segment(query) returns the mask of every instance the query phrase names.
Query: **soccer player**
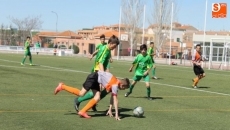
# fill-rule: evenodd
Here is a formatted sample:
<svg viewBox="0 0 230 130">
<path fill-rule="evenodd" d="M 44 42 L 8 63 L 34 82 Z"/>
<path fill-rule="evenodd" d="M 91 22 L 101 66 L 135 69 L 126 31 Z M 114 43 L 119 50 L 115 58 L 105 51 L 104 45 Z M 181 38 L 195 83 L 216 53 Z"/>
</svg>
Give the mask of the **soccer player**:
<svg viewBox="0 0 230 130">
<path fill-rule="evenodd" d="M 22 64 L 23 66 L 26 59 L 28 55 L 29 57 L 31 67 L 33 65 L 32 62 L 32 56 L 30 51 L 31 43 L 30 45 L 31 41 L 31 40 L 29 36 L 27 36 L 27 39 L 25 43 L 24 44 L 24 51 L 25 49 L 23 60 L 22 58 L 21 66 Z"/>
<path fill-rule="evenodd" d="M 55 95 L 59 92 L 63 90 L 64 90 L 70 93 L 74 94 L 78 96 L 83 96 L 91 89 L 95 94 L 94 96 L 83 109 L 82 109 L 77 113 L 82 117 L 87 118 L 91 118 L 86 112 L 91 108 L 98 102 L 99 102 L 101 93 L 99 84 L 103 84 L 102 85 L 105 90 L 105 92 L 109 93 L 111 92 L 113 96 L 113 100 L 115 109 L 115 118 L 116 120 L 120 120 L 118 113 L 118 100 L 117 95 L 118 89 L 123 90 L 129 87 L 129 80 L 128 78 L 122 79 L 118 79 L 110 73 L 108 72 L 107 72 L 100 71 L 89 74 L 88 76 L 83 84 L 83 86 L 81 90 L 68 86 L 63 83 L 59 83 L 54 92 Z"/>
<path fill-rule="evenodd" d="M 155 54 L 154 51 L 154 42 L 150 42 L 150 46 L 147 52 L 148 56 L 149 54 L 152 60 L 153 66 L 152 73 L 153 77 L 151 78 L 156 79 L 157 79 L 156 74 L 156 67 L 154 59 Z"/>
<path fill-rule="evenodd" d="M 96 51 L 90 56 L 90 60 L 92 60 L 92 59 L 96 54 L 95 62 L 93 67 L 91 71 L 91 72 L 95 72 L 96 71 L 95 68 L 94 68 L 97 62 L 98 59 L 99 61 L 99 59 L 102 54 L 104 49 L 107 44 L 105 41 L 105 35 L 104 34 L 100 36 L 101 43 L 96 46 Z M 104 67 L 106 67 L 105 70 L 109 72 L 109 68 L 110 66 L 108 62 L 107 66 Z M 110 56 L 110 62 L 112 62 L 111 59 L 111 53 Z"/>
<path fill-rule="evenodd" d="M 93 68 L 94 72 L 98 71 L 99 70 L 103 71 L 109 69 L 107 68 L 110 61 L 111 54 L 111 50 L 113 50 L 118 44 L 119 46 L 119 39 L 115 36 L 113 34 L 113 37 L 112 35 L 108 41 L 108 44 L 103 46 L 104 47 L 101 47 L 98 54 L 101 54 L 99 55 L 98 55 L 95 61 L 95 64 Z M 88 92 L 88 93 L 81 97 L 79 97 L 75 98 L 74 103 L 75 101 L 75 110 L 78 111 L 79 111 L 79 109 L 80 103 L 89 99 L 93 98 L 93 92 Z M 97 111 L 96 106 L 94 106 L 92 107 L 93 111 Z M 102 95 L 105 93 L 102 93 L 101 98 L 102 98 L 106 95 Z"/>
<path fill-rule="evenodd" d="M 127 97 L 131 94 L 134 87 L 137 82 L 138 81 L 139 81 L 143 78 L 145 82 L 147 90 L 147 98 L 148 100 L 152 100 L 152 98 L 150 96 L 151 92 L 150 83 L 149 83 L 150 81 L 149 72 L 152 68 L 153 64 L 152 62 L 152 58 L 146 53 L 147 49 L 147 46 L 144 44 L 140 46 L 140 48 L 141 54 L 138 54 L 132 64 L 131 69 L 130 67 L 129 72 L 132 72 L 133 69 L 136 64 L 135 74 L 133 78 L 133 82 L 131 84 L 129 92 L 128 91 L 125 95 L 125 97 Z"/>
<path fill-rule="evenodd" d="M 40 49 L 40 45 L 39 41 L 35 44 L 36 50 L 37 56 L 38 54 Z"/>
<path fill-rule="evenodd" d="M 200 80 L 205 77 L 205 73 L 202 67 L 201 66 L 202 57 L 201 54 L 201 45 L 199 44 L 197 44 L 193 54 L 192 57 L 193 69 L 196 76 L 192 81 L 193 81 L 193 88 L 197 88 L 197 85 Z"/>
</svg>

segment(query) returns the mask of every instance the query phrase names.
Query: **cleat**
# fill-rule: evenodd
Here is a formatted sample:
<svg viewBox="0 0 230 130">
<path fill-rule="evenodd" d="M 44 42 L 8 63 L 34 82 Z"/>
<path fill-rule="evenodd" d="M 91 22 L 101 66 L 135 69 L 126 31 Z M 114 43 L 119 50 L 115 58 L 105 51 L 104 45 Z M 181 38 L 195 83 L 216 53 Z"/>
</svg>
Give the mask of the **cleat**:
<svg viewBox="0 0 230 130">
<path fill-rule="evenodd" d="M 153 100 L 153 98 L 149 97 L 146 98 L 149 100 Z"/>
<path fill-rule="evenodd" d="M 96 103 L 92 108 L 92 109 L 95 113 L 97 110 L 96 105 L 97 107 Z"/>
<path fill-rule="evenodd" d="M 59 83 L 55 90 L 54 94 L 56 95 L 56 94 L 62 90 L 63 90 L 62 87 L 63 83 Z"/>
<path fill-rule="evenodd" d="M 193 88 L 197 88 L 197 86 L 193 86 Z"/>
<path fill-rule="evenodd" d="M 30 66 L 33 66 L 33 64 L 30 64 Z"/>
<path fill-rule="evenodd" d="M 87 118 L 91 118 L 91 116 L 90 116 L 85 112 L 86 113 L 80 112 L 78 112 L 78 114 L 80 117 Z"/>
<path fill-rule="evenodd" d="M 128 92 L 126 94 L 125 92 L 125 97 L 127 97 L 132 93 Z"/>
<path fill-rule="evenodd" d="M 22 63 L 20 64 L 24 66 L 24 64 Z"/>
<path fill-rule="evenodd" d="M 77 112 L 79 112 L 80 101 L 79 103 L 78 98 L 79 97 L 75 98 L 74 103 L 74 107 Z"/>
<path fill-rule="evenodd" d="M 159 79 L 155 76 L 153 77 L 151 78 L 153 79 Z"/>
</svg>

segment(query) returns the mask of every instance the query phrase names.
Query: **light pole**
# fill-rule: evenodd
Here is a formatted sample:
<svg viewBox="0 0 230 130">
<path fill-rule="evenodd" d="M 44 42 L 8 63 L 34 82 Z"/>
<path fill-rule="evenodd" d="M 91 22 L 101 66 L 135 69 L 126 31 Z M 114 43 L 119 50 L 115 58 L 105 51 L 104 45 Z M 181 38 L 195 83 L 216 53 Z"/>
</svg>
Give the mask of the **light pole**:
<svg viewBox="0 0 230 130">
<path fill-rule="evenodd" d="M 57 19 L 56 20 L 56 31 L 57 33 L 57 28 L 58 18 L 58 14 L 56 12 L 52 11 L 51 10 L 52 13 L 56 14 Z"/>
</svg>

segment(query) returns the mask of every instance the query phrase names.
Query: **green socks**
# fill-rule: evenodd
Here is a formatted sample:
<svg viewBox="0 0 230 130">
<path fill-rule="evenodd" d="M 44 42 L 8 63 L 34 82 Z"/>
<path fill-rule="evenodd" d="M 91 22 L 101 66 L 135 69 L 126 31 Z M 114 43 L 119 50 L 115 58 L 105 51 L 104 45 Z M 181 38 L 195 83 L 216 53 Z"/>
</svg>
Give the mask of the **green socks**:
<svg viewBox="0 0 230 130">
<path fill-rule="evenodd" d="M 156 68 L 153 68 L 152 71 L 152 75 L 155 76 L 155 74 Z"/>
<path fill-rule="evenodd" d="M 29 57 L 30 63 L 31 65 L 32 63 L 32 56 Z"/>
<path fill-rule="evenodd" d="M 93 93 L 94 92 L 91 91 L 87 92 L 84 96 L 80 97 L 78 97 L 78 101 L 81 102 L 88 100 L 94 97 Z"/>
<path fill-rule="evenodd" d="M 23 58 L 21 63 L 23 63 L 23 65 L 26 59 L 26 57 Z"/>
<path fill-rule="evenodd" d="M 149 86 L 147 89 L 147 97 L 150 97 L 151 92 L 151 88 Z"/>
<path fill-rule="evenodd" d="M 134 85 L 130 85 L 129 93 L 132 93 L 132 91 L 134 87 Z"/>
<path fill-rule="evenodd" d="M 91 91 L 87 92 L 84 96 L 80 97 L 79 96 L 77 100 L 79 101 L 77 102 L 82 102 L 93 98 L 94 96 L 93 92 Z M 108 94 L 106 90 L 104 89 L 101 93 L 100 98 L 102 99 Z"/>
</svg>

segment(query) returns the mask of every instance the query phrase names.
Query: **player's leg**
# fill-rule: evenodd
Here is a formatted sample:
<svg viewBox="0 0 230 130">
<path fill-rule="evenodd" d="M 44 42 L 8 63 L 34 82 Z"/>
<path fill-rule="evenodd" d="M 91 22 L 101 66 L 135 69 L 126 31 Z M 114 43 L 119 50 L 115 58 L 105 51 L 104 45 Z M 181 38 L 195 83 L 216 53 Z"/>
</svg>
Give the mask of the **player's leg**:
<svg viewBox="0 0 230 130">
<path fill-rule="evenodd" d="M 134 87 L 138 80 L 139 81 L 140 81 L 142 77 L 143 76 L 139 76 L 135 75 L 134 74 L 133 81 L 130 86 L 129 90 L 130 91 L 126 93 L 125 96 L 126 97 L 127 97 L 131 94 Z"/>
<path fill-rule="evenodd" d="M 32 63 L 32 57 L 31 52 L 28 53 L 30 64 L 30 65 L 34 65 Z"/>
<path fill-rule="evenodd" d="M 145 76 L 143 78 L 145 82 L 146 86 L 147 94 L 147 98 L 148 100 L 152 100 L 151 95 L 150 97 L 151 93 L 150 80 L 150 79 L 149 75 Z"/>
<path fill-rule="evenodd" d="M 61 91 L 64 90 L 72 94 L 79 96 L 83 96 L 88 90 L 88 88 L 84 88 L 84 85 L 83 87 L 80 91 L 79 89 L 69 86 L 68 86 L 63 83 L 59 83 L 59 84 L 56 88 L 54 92 L 55 95 Z"/>
<path fill-rule="evenodd" d="M 28 53 L 27 51 L 26 51 L 22 60 L 21 65 L 24 65 L 24 63 L 27 57 Z"/>
<path fill-rule="evenodd" d="M 86 112 L 90 109 L 95 105 L 96 105 L 97 101 L 98 103 L 100 99 L 100 93 L 101 95 L 100 91 L 100 87 L 98 82 L 97 84 L 96 81 L 90 88 L 92 89 L 93 93 L 95 93 L 94 97 L 87 103 L 85 107 L 78 112 L 78 113 L 81 117 L 90 118 L 90 116 L 88 116 Z"/>
<path fill-rule="evenodd" d="M 152 75 L 153 77 L 151 78 L 156 79 L 157 79 L 156 74 L 156 67 L 154 59 L 152 59 L 153 65 L 152 71 Z"/>
<path fill-rule="evenodd" d="M 193 82 L 193 86 L 192 84 L 193 88 L 197 88 L 197 85 L 199 81 L 199 74 L 200 76 L 199 67 L 198 66 L 194 66 L 193 68 L 194 74 L 197 76 L 192 80 Z"/>
<path fill-rule="evenodd" d="M 83 96 L 75 98 L 74 103 L 74 107 L 77 112 L 79 111 L 79 107 L 81 102 L 91 99 L 95 96 L 94 95 L 92 91 L 89 91 Z"/>
</svg>

